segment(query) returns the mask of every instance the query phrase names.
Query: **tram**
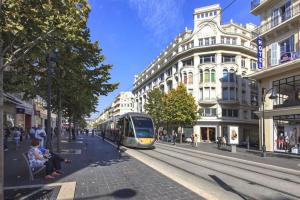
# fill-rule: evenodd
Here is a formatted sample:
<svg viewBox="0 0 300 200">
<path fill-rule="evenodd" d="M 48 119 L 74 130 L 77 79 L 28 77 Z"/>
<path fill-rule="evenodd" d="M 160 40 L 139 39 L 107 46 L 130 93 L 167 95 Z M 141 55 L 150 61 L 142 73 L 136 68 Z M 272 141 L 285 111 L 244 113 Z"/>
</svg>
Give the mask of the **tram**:
<svg viewBox="0 0 300 200">
<path fill-rule="evenodd" d="M 117 117 L 112 118 L 104 122 L 97 125 L 97 133 L 101 135 L 104 133 L 105 137 L 116 143 L 120 141 L 122 145 L 129 147 L 140 148 L 152 148 L 155 141 L 154 128 L 152 118 L 148 115 L 140 113 L 136 113 L 130 112 L 132 113 L 127 113 Z"/>
</svg>

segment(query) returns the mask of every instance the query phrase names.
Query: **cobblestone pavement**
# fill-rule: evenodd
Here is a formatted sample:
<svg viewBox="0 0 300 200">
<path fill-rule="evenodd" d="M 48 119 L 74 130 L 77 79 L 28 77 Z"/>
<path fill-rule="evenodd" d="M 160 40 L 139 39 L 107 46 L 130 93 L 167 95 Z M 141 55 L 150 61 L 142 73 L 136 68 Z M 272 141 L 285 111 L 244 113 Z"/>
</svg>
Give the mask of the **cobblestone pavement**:
<svg viewBox="0 0 300 200">
<path fill-rule="evenodd" d="M 142 199 L 140 200 L 149 199 L 167 199 L 200 199 L 202 198 L 189 190 L 133 158 L 124 153 L 120 153 L 117 149 L 110 144 L 97 137 L 87 136 L 79 136 L 77 142 L 68 143 L 66 142 L 62 143 L 63 149 L 73 149 L 81 150 L 80 154 L 62 154 L 73 161 L 70 165 L 63 165 L 64 175 L 54 181 L 60 183 L 74 181 L 76 182 L 75 199 Z M 41 176 L 32 181 L 29 180 L 25 163 L 20 155 L 27 151 L 29 142 L 24 142 L 18 151 L 10 150 L 5 153 L 5 186 L 23 186 L 37 184 L 46 184 L 52 182 L 46 182 Z"/>
</svg>

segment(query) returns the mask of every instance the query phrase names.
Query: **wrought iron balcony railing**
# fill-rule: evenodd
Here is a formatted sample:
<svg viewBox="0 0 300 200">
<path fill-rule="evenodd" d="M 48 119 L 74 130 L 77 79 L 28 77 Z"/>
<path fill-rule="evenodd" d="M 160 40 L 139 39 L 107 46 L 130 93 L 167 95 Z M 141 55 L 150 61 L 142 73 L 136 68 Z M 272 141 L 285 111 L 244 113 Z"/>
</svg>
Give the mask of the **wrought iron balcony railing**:
<svg viewBox="0 0 300 200">
<path fill-rule="evenodd" d="M 286 9 L 284 13 L 275 17 L 273 17 L 260 26 L 252 32 L 252 39 L 254 39 L 268 31 L 276 27 L 290 19 L 296 16 L 300 15 L 300 4 L 296 4 L 298 5 L 290 6 L 290 7 Z"/>
</svg>

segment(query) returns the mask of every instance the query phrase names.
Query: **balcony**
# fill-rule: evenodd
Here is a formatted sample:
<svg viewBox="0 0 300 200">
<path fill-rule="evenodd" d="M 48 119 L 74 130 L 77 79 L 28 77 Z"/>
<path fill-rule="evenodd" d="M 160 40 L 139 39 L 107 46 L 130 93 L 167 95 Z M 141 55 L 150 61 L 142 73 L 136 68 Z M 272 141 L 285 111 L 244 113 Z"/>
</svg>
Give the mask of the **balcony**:
<svg viewBox="0 0 300 200">
<path fill-rule="evenodd" d="M 217 104 L 217 99 L 199 99 L 198 103 L 200 104 L 198 105 L 213 105 Z"/>
<path fill-rule="evenodd" d="M 288 8 L 284 14 L 274 17 L 269 20 L 263 24 L 258 27 L 257 29 L 252 32 L 252 40 L 256 39 L 258 36 L 262 36 L 267 33 L 271 31 L 275 30 L 283 24 L 286 24 L 288 21 L 291 22 L 298 16 L 300 15 L 300 4 L 298 4 L 293 6 L 292 5 L 289 9 Z"/>
<path fill-rule="evenodd" d="M 218 99 L 218 103 L 221 104 L 235 105 L 239 105 L 240 104 L 239 100 L 235 99 Z"/>
<path fill-rule="evenodd" d="M 269 3 L 274 3 L 274 0 L 270 1 L 272 0 L 252 0 L 251 3 L 251 13 L 255 15 L 258 15 L 262 9 L 263 10 Z"/>
</svg>

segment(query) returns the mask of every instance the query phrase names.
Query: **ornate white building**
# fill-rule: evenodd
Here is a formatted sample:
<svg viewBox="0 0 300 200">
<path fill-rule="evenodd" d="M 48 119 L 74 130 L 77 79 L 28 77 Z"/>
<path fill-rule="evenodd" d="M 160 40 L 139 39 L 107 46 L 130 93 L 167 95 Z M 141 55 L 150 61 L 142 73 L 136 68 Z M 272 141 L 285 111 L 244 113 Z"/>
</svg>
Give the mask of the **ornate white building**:
<svg viewBox="0 0 300 200">
<path fill-rule="evenodd" d="M 251 32 L 256 26 L 252 24 L 241 25 L 231 21 L 226 24 L 221 24 L 221 9 L 219 4 L 195 9 L 193 14 L 194 20 L 194 30 L 186 30 L 174 39 L 174 41 L 140 74 L 135 76 L 133 92 L 135 100 L 135 111 L 144 112 L 144 106 L 148 92 L 155 87 L 159 87 L 164 92 L 168 92 L 171 88 L 176 88 L 179 82 L 183 82 L 186 86 L 188 91 L 193 95 L 201 112 L 201 117 L 192 128 L 184 130 L 187 137 L 192 132 L 200 134 L 200 141 L 215 141 L 217 137 L 223 135 L 227 136 L 228 125 L 239 126 L 239 134 L 240 142 L 246 141 L 248 135 L 252 144 L 258 144 L 258 121 L 256 116 L 253 112 L 257 109 L 257 105 L 253 105 L 251 99 L 257 98 L 257 86 L 242 78 L 244 76 L 256 70 L 257 66 L 256 56 L 257 58 L 256 44 L 250 42 L 251 36 Z"/>
</svg>

